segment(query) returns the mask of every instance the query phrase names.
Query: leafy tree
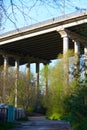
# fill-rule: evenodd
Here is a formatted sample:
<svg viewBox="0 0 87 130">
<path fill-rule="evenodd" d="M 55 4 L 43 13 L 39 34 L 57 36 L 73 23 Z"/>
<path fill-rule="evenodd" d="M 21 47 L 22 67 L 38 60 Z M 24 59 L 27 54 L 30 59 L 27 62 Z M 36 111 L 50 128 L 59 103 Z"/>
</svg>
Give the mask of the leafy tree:
<svg viewBox="0 0 87 130">
<path fill-rule="evenodd" d="M 14 74 L 14 71 L 11 69 L 8 71 L 8 74 L 6 76 L 5 80 L 4 80 L 4 72 L 3 72 L 3 66 L 0 67 L 0 89 L 1 91 L 0 91 L 1 93 L 0 93 L 0 101 L 1 103 L 6 103 L 7 104 L 8 103 L 8 104 L 13 104 L 13 100 L 15 99 L 13 97 L 14 97 L 14 92 L 13 91 L 14 90 L 14 82 L 15 80 L 14 80 L 14 75 L 13 75 Z M 3 91 L 4 91 L 4 95 L 3 95 Z M 4 90 L 3 87 L 4 87 Z M 4 97 L 3 97 L 4 96 Z"/>
<path fill-rule="evenodd" d="M 21 73 L 20 76 L 18 83 L 18 106 L 24 108 L 25 110 L 29 110 L 29 111 L 34 109 L 36 102 L 36 98 L 35 87 L 35 83 L 32 73 L 30 77 L 30 83 L 28 79 L 27 81 L 27 78 L 25 74 Z"/>
<path fill-rule="evenodd" d="M 54 66 L 56 67 L 51 68 L 49 75 L 49 81 L 48 92 L 44 100 L 44 106 L 47 110 L 47 117 L 51 119 L 61 119 L 61 117 L 63 113 L 64 109 L 63 108 L 63 101 L 65 94 L 67 90 L 67 86 L 63 83 L 64 78 L 63 75 L 63 65 L 61 61 L 59 62 Z"/>
<path fill-rule="evenodd" d="M 53 68 L 51 68 L 49 75 L 49 81 L 48 92 L 46 96 L 45 96 L 43 101 L 44 107 L 45 107 L 47 111 L 46 112 L 48 118 L 53 119 L 61 119 L 70 121 L 72 125 L 75 130 L 86 130 L 87 128 L 87 95 L 87 83 L 84 78 L 83 82 L 79 77 L 80 75 L 77 77 L 81 80 L 77 80 L 74 78 L 71 81 L 70 79 L 69 85 L 64 84 L 64 78 L 63 71 L 64 73 L 62 60 L 58 60 L 58 61 Z M 79 73 L 82 73 L 82 69 L 80 69 Z M 70 70 L 72 71 L 75 71 L 74 68 Z M 71 52 L 71 54 L 69 53 L 70 57 L 72 54 Z M 74 76 L 73 73 L 73 72 L 72 73 L 73 78 Z M 84 68 L 83 64 L 82 67 L 83 68 Z M 73 64 L 75 63 L 70 62 Z M 75 61 L 73 60 L 72 60 L 70 61 Z M 70 71 L 69 75 L 71 73 Z M 82 63 L 81 61 L 80 63 Z M 72 79 L 72 77 L 69 78 L 71 78 Z"/>
<path fill-rule="evenodd" d="M 23 73 L 19 72 L 18 87 L 18 91 L 17 89 L 18 93 L 17 95 L 18 99 L 18 107 L 21 107 L 27 110 L 33 109 L 35 105 L 36 101 L 35 88 L 35 82 L 32 72 L 30 75 L 30 80 L 27 78 L 25 73 Z M 15 89 L 15 70 L 13 68 L 9 67 L 8 72 L 6 76 L 6 79 L 4 82 L 3 78 L 4 74 L 3 76 L 3 67 L 4 66 L 0 67 L 0 102 L 2 103 L 11 104 L 9 105 L 14 105 Z M 5 82 L 5 91 L 4 102 L 3 99 L 3 83 Z"/>
<path fill-rule="evenodd" d="M 76 84 L 78 83 L 74 83 L 71 88 L 70 93 L 68 93 L 65 99 L 64 98 L 65 110 L 65 114 L 67 118 L 71 123 L 74 129 L 77 130 L 86 130 L 87 128 L 87 84 L 83 82 L 84 83 L 79 84 L 81 83 Z M 74 84 L 74 88 L 73 86 Z"/>
</svg>

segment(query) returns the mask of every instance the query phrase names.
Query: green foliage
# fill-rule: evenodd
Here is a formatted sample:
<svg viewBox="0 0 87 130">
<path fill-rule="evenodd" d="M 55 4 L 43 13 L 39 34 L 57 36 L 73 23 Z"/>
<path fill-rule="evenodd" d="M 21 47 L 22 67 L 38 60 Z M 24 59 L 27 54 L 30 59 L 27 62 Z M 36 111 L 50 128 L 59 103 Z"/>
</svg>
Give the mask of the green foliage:
<svg viewBox="0 0 87 130">
<path fill-rule="evenodd" d="M 18 80 L 16 81 L 18 81 L 17 84 L 17 99 L 18 107 L 21 107 L 25 109 L 28 109 L 28 107 L 33 107 L 36 101 L 35 88 L 34 84 L 35 84 L 33 75 L 32 74 L 31 72 L 30 75 L 26 75 L 25 73 L 19 72 Z M 16 79 L 15 74 L 15 69 L 14 69 L 10 67 L 9 66 L 8 72 L 6 76 L 6 80 L 4 82 L 3 77 L 3 67 L 4 66 L 0 67 L 0 102 L 6 103 L 7 104 L 14 105 L 15 103 L 15 83 Z M 3 89 L 3 87 L 5 91 L 4 92 L 5 94 L 3 94 Z M 29 82 L 30 79 L 30 82 L 32 79 L 33 83 Z M 3 95 L 4 95 L 4 102 L 3 99 Z"/>
<path fill-rule="evenodd" d="M 87 130 L 87 124 L 86 126 L 87 122 L 87 85 L 86 83 L 82 84 L 78 83 L 80 84 L 76 84 L 76 85 L 72 90 L 71 88 L 71 92 L 68 94 L 67 95 L 65 99 L 64 100 L 65 108 L 65 112 L 74 129 L 75 130 Z"/>
<path fill-rule="evenodd" d="M 67 86 L 65 86 L 63 82 L 62 83 L 64 77 L 63 76 L 63 67 L 62 62 L 58 62 L 55 66 L 56 67 L 51 68 L 49 76 L 49 81 L 50 81 L 49 83 L 48 92 L 45 98 L 44 103 L 44 107 L 45 107 L 47 111 L 46 116 L 47 114 L 47 118 L 52 119 L 60 120 L 58 119 L 60 119 L 62 115 L 64 110 L 63 105 L 63 100 Z"/>
<path fill-rule="evenodd" d="M 30 106 L 29 106 L 28 107 L 27 111 L 31 113 L 32 111 L 33 113 L 34 107 Z"/>
<path fill-rule="evenodd" d="M 52 115 L 47 115 L 46 117 L 51 120 L 60 120 L 61 118 L 61 114 L 57 113 L 54 112 Z"/>
<path fill-rule="evenodd" d="M 21 74 L 18 81 L 18 106 L 24 108 L 26 110 L 30 110 L 32 108 L 33 111 L 33 108 L 36 102 L 35 87 L 31 85 L 29 81 L 27 79 L 25 74 Z"/>
<path fill-rule="evenodd" d="M 87 83 L 85 79 L 82 83 L 80 83 L 80 79 L 79 75 L 76 80 L 70 80 L 70 82 L 67 86 L 67 84 L 64 84 L 64 77 L 63 62 L 65 61 L 59 60 L 57 64 L 53 67 L 51 67 L 49 75 L 49 83 L 48 92 L 43 101 L 44 107 L 45 107 L 47 111 L 46 112 L 47 118 L 51 119 L 52 120 L 61 120 L 59 119 L 65 120 L 71 122 L 72 125 L 74 130 L 87 130 Z M 70 51 L 69 54 L 70 56 Z M 73 62 L 72 60 L 71 62 Z M 74 75 L 73 76 L 74 78 Z"/>
<path fill-rule="evenodd" d="M 0 130 L 8 130 L 17 126 L 18 125 L 20 124 L 18 123 L 12 123 L 4 122 L 0 122 Z"/>
<path fill-rule="evenodd" d="M 28 121 L 30 119 L 27 117 L 23 117 L 18 120 L 19 121 Z"/>
</svg>

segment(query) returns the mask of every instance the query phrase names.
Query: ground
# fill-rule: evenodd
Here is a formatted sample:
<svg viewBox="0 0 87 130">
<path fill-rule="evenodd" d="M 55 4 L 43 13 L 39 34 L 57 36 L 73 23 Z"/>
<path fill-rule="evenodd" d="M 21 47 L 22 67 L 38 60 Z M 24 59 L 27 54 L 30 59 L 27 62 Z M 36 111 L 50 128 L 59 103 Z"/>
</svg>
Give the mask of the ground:
<svg viewBox="0 0 87 130">
<path fill-rule="evenodd" d="M 16 127 L 16 128 L 11 129 L 13 130 L 72 130 L 69 123 L 68 122 L 60 121 L 54 121 L 46 119 L 45 118 L 44 116 L 37 116 L 33 117 L 29 117 L 29 121 L 25 122 L 21 122 L 21 125 Z"/>
</svg>

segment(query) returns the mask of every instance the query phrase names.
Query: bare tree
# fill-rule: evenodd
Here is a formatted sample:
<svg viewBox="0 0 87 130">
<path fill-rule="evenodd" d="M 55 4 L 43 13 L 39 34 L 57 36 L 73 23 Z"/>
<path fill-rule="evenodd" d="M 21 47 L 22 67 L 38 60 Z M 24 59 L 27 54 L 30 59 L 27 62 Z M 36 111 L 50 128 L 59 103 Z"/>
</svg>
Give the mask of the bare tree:
<svg viewBox="0 0 87 130">
<path fill-rule="evenodd" d="M 3 14 L 2 9 L 2 1 L 0 0 L 0 28 L 1 26 Z"/>
<path fill-rule="evenodd" d="M 22 15 L 24 21 L 27 23 L 28 19 L 33 20 L 31 19 L 36 20 L 33 16 L 30 15 L 30 12 L 37 7 L 38 9 L 42 6 L 43 6 L 48 10 L 49 14 L 50 12 L 48 8 L 49 7 L 59 10 L 59 8 L 64 15 L 65 13 L 65 7 L 67 4 L 68 6 L 68 3 L 65 4 L 65 2 L 70 2 L 69 1 L 71 0 L 50 0 L 52 1 L 48 0 L 31 0 L 33 1 L 25 0 L 10 0 L 6 1 L 4 0 L 0 0 L 0 27 L 3 26 L 4 23 L 8 20 L 16 27 L 14 28 L 18 28 L 17 22 L 18 20 L 18 14 L 19 12 L 21 16 Z"/>
<path fill-rule="evenodd" d="M 31 21 L 33 21 L 33 23 L 39 22 L 37 17 L 35 19 L 31 12 L 37 13 L 37 15 L 38 17 L 38 12 L 40 15 L 40 8 L 42 9 L 43 7 L 43 11 L 45 14 L 47 9 L 48 14 L 49 14 L 54 17 L 53 14 L 54 11 L 55 13 L 55 9 L 59 16 L 59 14 L 65 15 L 66 11 L 66 8 L 69 12 L 70 11 L 72 7 L 75 12 L 75 10 L 78 11 L 87 10 L 87 9 L 78 7 L 78 4 L 77 6 L 71 1 L 73 0 L 31 0 L 33 1 L 27 0 L 0 0 L 0 31 L 2 27 L 3 29 L 3 26 L 8 22 L 6 21 L 11 21 L 9 22 L 13 23 L 13 24 L 16 29 L 18 29 L 18 28 L 20 24 L 21 23 L 25 23 L 22 26 L 30 25 Z M 22 22 L 20 22 L 20 19 L 22 19 Z M 52 13 L 51 10 L 52 10 L 54 9 L 54 10 Z M 21 18 L 18 17 L 20 16 Z M 18 24 L 19 22 L 19 25 Z"/>
</svg>

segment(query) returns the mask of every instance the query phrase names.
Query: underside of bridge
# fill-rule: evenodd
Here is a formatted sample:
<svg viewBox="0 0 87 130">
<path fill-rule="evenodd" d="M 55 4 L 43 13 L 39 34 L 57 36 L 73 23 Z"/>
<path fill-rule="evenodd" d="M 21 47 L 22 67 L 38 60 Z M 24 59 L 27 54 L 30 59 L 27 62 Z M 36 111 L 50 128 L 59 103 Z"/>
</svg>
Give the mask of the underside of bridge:
<svg viewBox="0 0 87 130">
<path fill-rule="evenodd" d="M 60 30 L 65 29 L 69 31 L 71 32 L 69 33 L 74 33 L 74 37 L 79 39 L 80 36 L 80 43 L 81 53 L 83 53 L 85 43 L 86 44 L 87 44 L 86 39 L 87 41 L 87 13 L 80 13 L 82 14 L 72 15 L 68 16 L 59 18 L 52 19 L 45 22 L 41 23 L 35 25 L 20 29 L 17 31 L 10 32 L 6 34 L 1 35 L 0 42 L 0 64 L 3 64 L 3 55 L 8 55 L 9 57 L 9 64 L 13 66 L 14 64 L 15 59 L 18 58 L 19 60 L 19 64 L 21 65 L 29 62 L 31 63 L 35 63 L 37 62 L 42 63 L 49 62 L 52 60 L 57 58 L 58 54 L 63 53 L 63 38 L 61 38 L 61 36 L 59 32 Z M 69 49 L 74 49 L 74 46 L 73 39 L 69 37 Z"/>
</svg>

